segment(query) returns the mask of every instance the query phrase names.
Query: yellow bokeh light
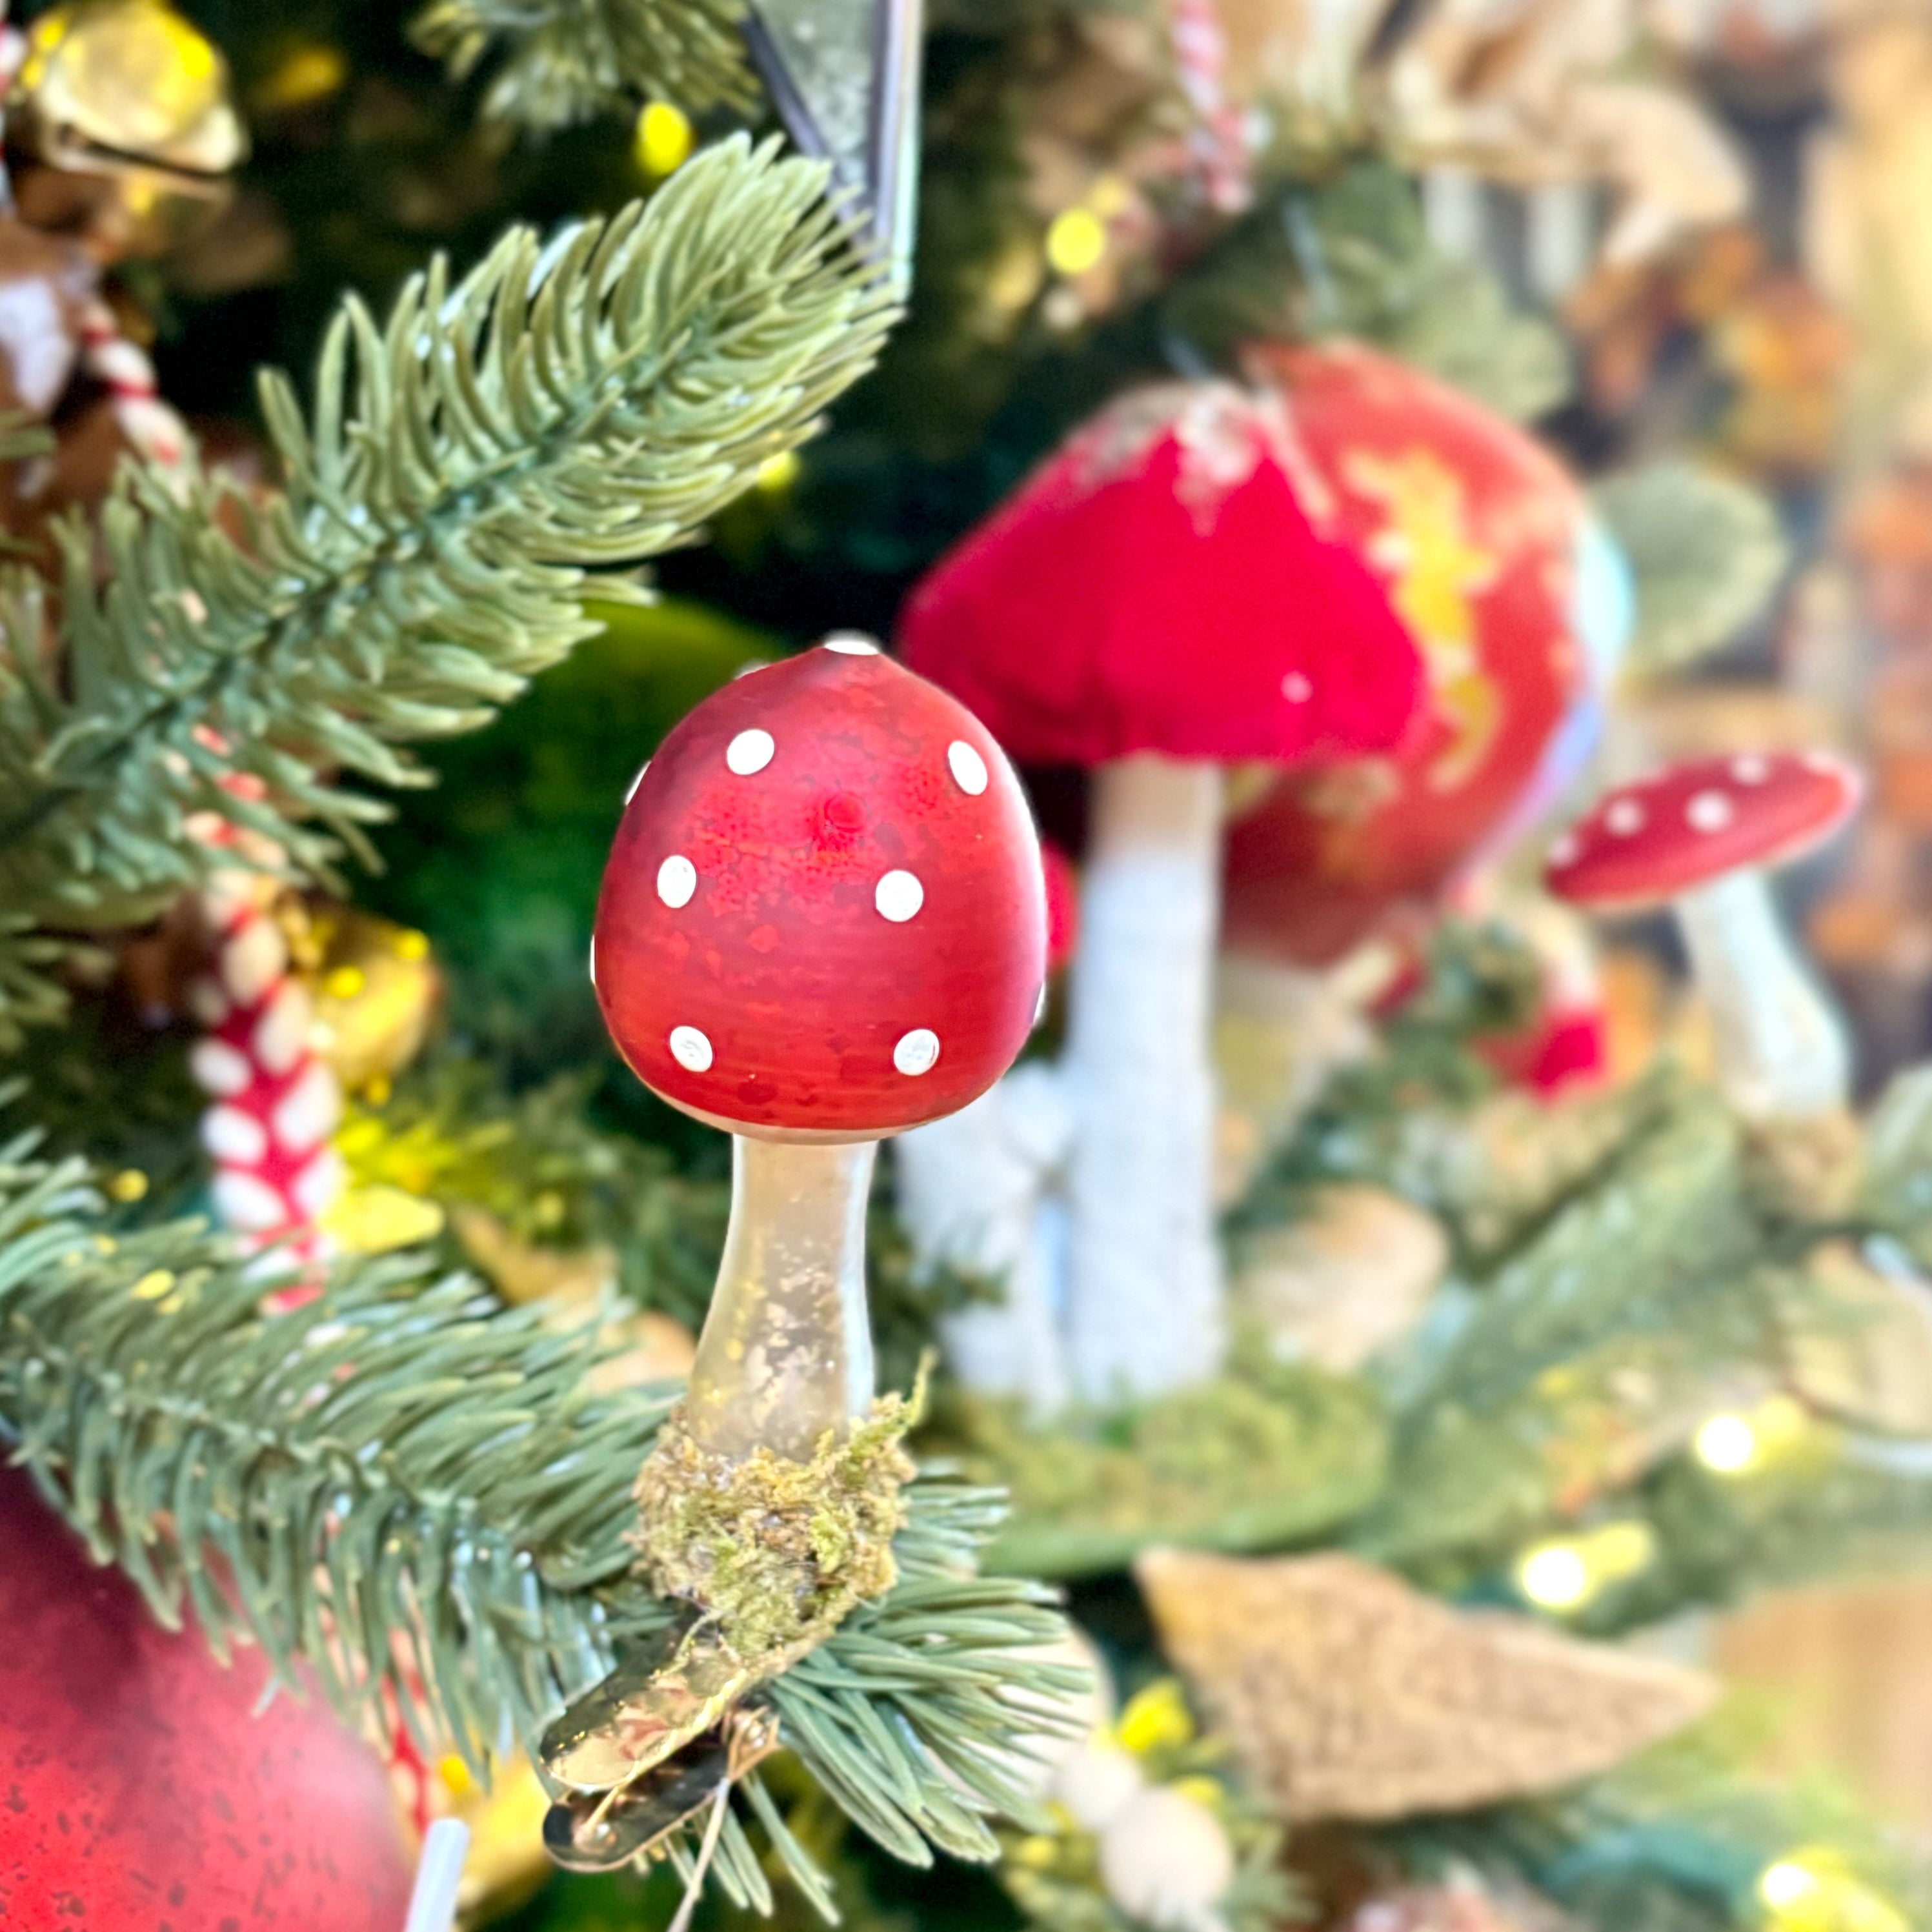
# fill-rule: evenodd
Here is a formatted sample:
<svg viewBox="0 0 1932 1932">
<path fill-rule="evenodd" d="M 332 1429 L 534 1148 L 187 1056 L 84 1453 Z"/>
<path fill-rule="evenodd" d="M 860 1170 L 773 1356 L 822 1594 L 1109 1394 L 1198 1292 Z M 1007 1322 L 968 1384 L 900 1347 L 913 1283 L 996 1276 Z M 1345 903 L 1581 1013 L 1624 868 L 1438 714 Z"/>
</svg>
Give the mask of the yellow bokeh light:
<svg viewBox="0 0 1932 1932">
<path fill-rule="evenodd" d="M 1108 236 L 1104 223 L 1089 208 L 1081 206 L 1064 211 L 1050 224 L 1045 242 L 1047 260 L 1056 272 L 1066 276 L 1078 276 L 1096 266 L 1107 253 Z"/>
<path fill-rule="evenodd" d="M 1736 1474 L 1747 1472 L 1758 1462 L 1760 1450 L 1757 1432 L 1749 1418 L 1736 1414 L 1722 1414 L 1709 1418 L 1698 1430 L 1693 1444 L 1696 1459 L 1706 1468 L 1719 1474 Z"/>
<path fill-rule="evenodd" d="M 1570 1543 L 1553 1543 L 1543 1545 L 1527 1552 L 1517 1565 L 1517 1583 L 1526 1598 L 1542 1607 L 1552 1610 L 1573 1609 L 1587 1600 L 1593 1588 L 1591 1570 L 1581 1550 Z"/>
<path fill-rule="evenodd" d="M 258 111 L 285 110 L 312 105 L 338 94 L 348 80 L 350 64 L 340 49 L 318 44 L 293 46 L 254 92 L 253 104 Z"/>
<path fill-rule="evenodd" d="M 796 452 L 786 449 L 765 459 L 759 466 L 756 473 L 756 486 L 760 490 L 772 495 L 784 493 L 796 480 L 802 467 L 801 460 Z"/>
<path fill-rule="evenodd" d="M 1192 1740 L 1196 1729 L 1181 1688 L 1177 1680 L 1165 1678 L 1148 1685 L 1130 1700 L 1114 1726 L 1115 1739 L 1124 1749 L 1138 1756 L 1154 1750 L 1181 1748 Z"/>
<path fill-rule="evenodd" d="M 1770 1932 L 1909 1932 L 1909 1922 L 1896 1906 L 1846 1868 L 1844 1858 L 1828 1849 L 1822 1848 L 1776 1862 L 1760 1874 L 1756 1890 L 1767 1910 Z"/>
<path fill-rule="evenodd" d="M 1759 1880 L 1759 1892 L 1763 1902 L 1774 1910 L 1785 1910 L 1798 1905 L 1820 1890 L 1820 1878 L 1805 1865 L 1791 1859 L 1778 1862 L 1766 1869 Z"/>
<path fill-rule="evenodd" d="M 633 148 L 639 166 L 647 176 L 659 179 L 674 172 L 689 156 L 695 143 L 695 132 L 688 118 L 668 102 L 655 101 L 647 104 L 638 115 Z"/>
</svg>

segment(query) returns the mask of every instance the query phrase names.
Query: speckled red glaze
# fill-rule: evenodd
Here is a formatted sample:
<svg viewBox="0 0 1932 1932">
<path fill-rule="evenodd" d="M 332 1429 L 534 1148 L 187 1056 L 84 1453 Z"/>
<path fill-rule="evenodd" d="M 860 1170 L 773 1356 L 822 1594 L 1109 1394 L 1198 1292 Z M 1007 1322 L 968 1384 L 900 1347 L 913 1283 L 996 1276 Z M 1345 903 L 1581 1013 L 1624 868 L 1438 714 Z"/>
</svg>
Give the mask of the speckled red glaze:
<svg viewBox="0 0 1932 1932">
<path fill-rule="evenodd" d="M 1422 722 L 1396 749 L 1288 772 L 1256 808 L 1231 824 L 1226 847 L 1225 936 L 1236 947 L 1308 966 L 1326 964 L 1403 914 L 1432 916 L 1439 898 L 1505 824 L 1537 781 L 1546 755 L 1588 684 L 1588 663 L 1573 628 L 1574 560 L 1583 509 L 1577 488 L 1549 453 L 1508 422 L 1410 368 L 1356 344 L 1259 350 L 1250 355 L 1250 374 L 1278 388 L 1304 467 L 1304 500 L 1318 530 L 1364 560 L 1398 614 L 1429 613 L 1444 621 L 1435 634 L 1412 626 L 1428 676 Z M 1395 493 L 1404 474 L 1454 494 L 1412 500 L 1448 515 L 1408 528 Z"/>
<path fill-rule="evenodd" d="M 678 724 L 642 774 L 627 806 L 604 879 L 596 920 L 592 978 L 617 1048 L 646 1084 L 674 1105 L 748 1132 L 868 1138 L 953 1112 L 986 1091 L 1013 1060 L 1030 1030 L 1045 975 L 1046 913 L 1038 842 L 1019 783 L 991 735 L 956 701 L 886 656 L 820 647 L 741 677 L 709 698 Z M 879 910 L 880 880 L 909 873 L 923 892 L 916 911 L 896 920 Z M 895 1050 L 922 1029 L 938 1036 L 938 1057 L 923 1073 L 901 1071 Z M 732 770 L 729 749 L 747 731 L 770 734 L 770 761 L 749 773 Z M 658 882 L 666 860 L 684 858 L 695 874 L 684 904 L 668 903 Z M 702 1034 L 711 1064 L 696 1069 L 674 1056 L 674 1030 Z M 955 744 L 985 773 L 983 790 L 970 790 L 954 770 Z"/>
<path fill-rule="evenodd" d="M 374 1754 L 316 1703 L 283 1696 L 255 1716 L 267 1674 L 258 1652 L 242 1652 L 232 1669 L 218 1665 L 198 1634 L 170 1634 L 152 1622 L 134 1586 L 117 1572 L 98 1568 L 37 1498 L 24 1474 L 0 1472 L 0 1927 L 16 1932 L 400 1932 L 412 1876 L 400 1815 L 385 1772 Z"/>
<path fill-rule="evenodd" d="M 1726 755 L 1688 761 L 1608 793 L 1552 846 L 1544 878 L 1552 894 L 1574 903 L 1607 910 L 1635 910 L 1656 904 L 1737 870 L 1784 865 L 1811 850 L 1844 824 L 1862 799 L 1864 779 L 1856 768 L 1828 752 L 1778 752 Z"/>
</svg>

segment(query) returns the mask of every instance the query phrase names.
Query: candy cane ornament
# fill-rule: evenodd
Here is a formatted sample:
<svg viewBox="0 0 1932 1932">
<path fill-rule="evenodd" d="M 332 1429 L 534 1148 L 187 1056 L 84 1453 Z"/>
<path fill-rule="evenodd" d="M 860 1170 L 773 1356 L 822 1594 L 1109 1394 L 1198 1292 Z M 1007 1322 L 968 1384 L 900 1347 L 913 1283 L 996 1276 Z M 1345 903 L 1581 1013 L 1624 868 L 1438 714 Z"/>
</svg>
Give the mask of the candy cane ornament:
<svg viewBox="0 0 1932 1932">
<path fill-rule="evenodd" d="M 342 1094 L 335 1074 L 312 1043 L 313 1006 L 307 990 L 291 975 L 287 941 L 272 911 L 278 881 L 262 872 L 238 867 L 218 871 L 200 892 L 200 904 L 214 944 L 212 970 L 190 988 L 190 1007 L 208 1030 L 190 1054 L 191 1076 L 214 1102 L 202 1118 L 201 1138 L 216 1165 L 212 1195 L 217 1218 L 255 1248 L 281 1247 L 304 1263 L 326 1258 L 331 1246 L 320 1223 L 344 1187 L 344 1165 L 328 1139 L 341 1117 Z M 188 830 L 209 845 L 242 850 L 253 836 L 213 813 L 194 814 Z M 229 784 L 238 796 L 258 783 L 238 774 Z"/>
<path fill-rule="evenodd" d="M 1252 202 L 1252 160 L 1240 110 L 1228 101 L 1226 94 L 1226 40 L 1215 0 L 1170 0 L 1170 33 L 1178 76 L 1196 118 L 1189 143 L 1208 206 L 1222 213 L 1239 213 Z"/>
<path fill-rule="evenodd" d="M 106 389 L 117 426 L 132 448 L 164 472 L 179 472 L 188 461 L 193 444 L 182 417 L 159 395 L 156 374 L 148 355 L 124 334 L 110 304 L 97 295 L 87 302 L 79 320 L 82 369 Z"/>
</svg>

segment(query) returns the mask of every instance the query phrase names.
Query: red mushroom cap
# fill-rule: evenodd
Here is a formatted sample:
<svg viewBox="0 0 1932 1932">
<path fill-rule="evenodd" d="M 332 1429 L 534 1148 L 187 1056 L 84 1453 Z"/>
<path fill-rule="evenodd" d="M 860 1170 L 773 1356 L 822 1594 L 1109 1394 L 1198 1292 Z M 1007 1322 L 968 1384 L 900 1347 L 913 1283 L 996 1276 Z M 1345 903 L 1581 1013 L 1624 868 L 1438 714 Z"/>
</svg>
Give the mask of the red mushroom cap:
<svg viewBox="0 0 1932 1932">
<path fill-rule="evenodd" d="M 1590 682 L 1588 652 L 1578 636 L 1576 565 L 1585 507 L 1574 482 L 1535 439 L 1480 404 L 1389 356 L 1352 343 L 1256 347 L 1245 358 L 1252 377 L 1276 388 L 1292 436 L 1320 490 L 1305 497 L 1322 532 L 1361 556 L 1419 646 L 1427 674 L 1420 717 L 1394 752 L 1287 772 L 1255 808 L 1230 824 L 1225 844 L 1224 938 L 1234 950 L 1322 967 L 1405 920 L 1434 920 L 1441 897 L 1525 806 Z"/>
<path fill-rule="evenodd" d="M 1552 893 L 1572 903 L 1609 909 L 1648 908 L 1737 870 L 1782 865 L 1812 850 L 1846 821 L 1862 797 L 1863 781 L 1857 770 L 1830 753 L 1812 752 L 1739 754 L 1693 760 L 1610 793 L 1552 847 L 1544 877 Z"/>
<path fill-rule="evenodd" d="M 1092 766 L 1142 752 L 1195 760 L 1298 762 L 1310 756 L 1392 746 L 1407 728 L 1420 692 L 1420 669 L 1414 648 L 1361 561 L 1317 535 L 1302 506 L 1296 454 L 1277 405 L 1222 382 L 1172 384 L 1130 394 L 1086 425 L 932 570 L 908 602 L 900 630 L 906 662 L 961 698 L 1020 760 Z"/>
<path fill-rule="evenodd" d="M 754 1136 L 870 1138 L 953 1112 L 986 1090 L 1014 1059 L 1030 1032 L 1045 976 L 1046 912 L 1039 849 L 1024 796 L 993 738 L 956 702 L 857 638 L 839 636 L 821 647 L 741 677 L 709 697 L 673 730 L 633 787 L 602 883 L 593 944 L 592 978 L 618 1051 L 646 1085 L 678 1107 Z"/>
</svg>

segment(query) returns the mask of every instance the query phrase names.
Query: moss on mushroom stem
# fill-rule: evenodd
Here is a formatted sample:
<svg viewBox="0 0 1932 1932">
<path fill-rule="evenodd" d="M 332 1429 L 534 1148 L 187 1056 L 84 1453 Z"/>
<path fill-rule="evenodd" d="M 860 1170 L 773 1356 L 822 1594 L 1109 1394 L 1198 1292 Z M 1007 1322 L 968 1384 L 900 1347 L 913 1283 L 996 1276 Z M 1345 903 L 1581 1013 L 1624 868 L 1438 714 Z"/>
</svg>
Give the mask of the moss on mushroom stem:
<svg viewBox="0 0 1932 1932">
<path fill-rule="evenodd" d="M 902 1492 L 916 1471 L 902 1443 L 924 1408 L 924 1372 L 910 1398 L 887 1394 L 843 1434 L 826 1430 L 808 1460 L 790 1460 L 761 1446 L 741 1459 L 708 1451 L 690 1435 L 680 1408 L 664 1426 L 637 1481 L 640 1564 L 655 1591 L 695 1603 L 713 1619 L 721 1640 L 746 1660 L 808 1648 L 830 1635 L 859 1604 L 884 1594 L 897 1579 L 892 1544 L 905 1518 Z"/>
</svg>

